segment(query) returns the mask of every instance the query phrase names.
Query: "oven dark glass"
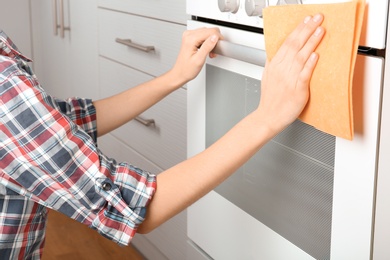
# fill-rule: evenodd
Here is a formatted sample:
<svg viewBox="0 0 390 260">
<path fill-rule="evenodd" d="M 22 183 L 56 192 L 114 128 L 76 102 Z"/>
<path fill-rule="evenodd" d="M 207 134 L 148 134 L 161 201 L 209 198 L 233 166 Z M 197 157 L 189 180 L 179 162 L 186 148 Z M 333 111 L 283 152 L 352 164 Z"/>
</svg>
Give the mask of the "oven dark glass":
<svg viewBox="0 0 390 260">
<path fill-rule="evenodd" d="M 330 259 L 331 232 L 335 146 L 335 137 L 322 132 L 302 122 L 297 120 L 260 150 L 254 157 L 225 182 L 216 188 L 215 191 L 258 220 L 309 254 L 317 259 Z M 211 145 L 241 119 L 257 107 L 259 101 L 261 81 L 215 67 L 207 64 L 206 73 L 206 146 Z"/>
</svg>

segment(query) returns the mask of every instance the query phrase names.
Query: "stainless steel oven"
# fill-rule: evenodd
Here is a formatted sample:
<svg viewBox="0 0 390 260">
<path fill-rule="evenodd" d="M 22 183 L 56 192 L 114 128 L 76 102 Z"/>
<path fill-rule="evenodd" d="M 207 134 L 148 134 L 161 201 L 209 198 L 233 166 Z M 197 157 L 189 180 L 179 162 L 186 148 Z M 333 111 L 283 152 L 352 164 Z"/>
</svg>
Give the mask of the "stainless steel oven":
<svg viewBox="0 0 390 260">
<path fill-rule="evenodd" d="M 362 51 L 370 50 L 370 55 L 359 53 L 356 64 L 353 95 L 355 130 L 354 141 L 349 141 L 326 134 L 298 120 L 271 141 L 229 179 L 188 209 L 188 235 L 190 245 L 199 251 L 199 259 L 370 259 L 373 254 L 373 234 L 376 179 L 378 171 L 378 149 L 380 141 L 380 122 L 384 65 L 385 59 L 380 55 L 385 47 L 388 2 L 370 0 L 368 6 L 363 35 L 360 42 Z M 188 84 L 188 156 L 192 156 L 206 148 L 258 105 L 262 74 L 266 60 L 261 12 L 261 8 L 273 4 L 287 4 L 293 2 L 307 4 L 311 1 L 290 0 L 286 1 L 233 1 L 187 0 L 187 12 L 193 16 L 188 23 L 188 29 L 218 26 L 225 38 L 217 47 L 218 57 L 207 61 L 199 76 Z M 376 21 L 375 31 L 369 30 Z"/>
</svg>

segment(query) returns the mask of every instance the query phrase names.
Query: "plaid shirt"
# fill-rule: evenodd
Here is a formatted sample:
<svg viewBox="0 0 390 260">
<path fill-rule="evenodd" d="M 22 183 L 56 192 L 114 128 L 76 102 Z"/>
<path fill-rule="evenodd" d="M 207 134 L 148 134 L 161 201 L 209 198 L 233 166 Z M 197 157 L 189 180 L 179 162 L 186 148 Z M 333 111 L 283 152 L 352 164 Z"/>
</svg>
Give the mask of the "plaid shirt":
<svg viewBox="0 0 390 260">
<path fill-rule="evenodd" d="M 52 208 L 96 230 L 104 236 L 122 245 L 127 245 L 135 233 L 138 226 L 144 219 L 146 206 L 154 193 L 156 186 L 155 176 L 126 163 L 119 163 L 107 157 L 98 150 L 96 142 L 97 134 L 95 108 L 90 100 L 76 98 L 60 101 L 48 95 L 41 87 L 28 65 L 29 60 L 20 53 L 8 37 L 0 29 L 0 194 L 0 259 L 40 259 L 44 242 L 47 208 Z"/>
</svg>

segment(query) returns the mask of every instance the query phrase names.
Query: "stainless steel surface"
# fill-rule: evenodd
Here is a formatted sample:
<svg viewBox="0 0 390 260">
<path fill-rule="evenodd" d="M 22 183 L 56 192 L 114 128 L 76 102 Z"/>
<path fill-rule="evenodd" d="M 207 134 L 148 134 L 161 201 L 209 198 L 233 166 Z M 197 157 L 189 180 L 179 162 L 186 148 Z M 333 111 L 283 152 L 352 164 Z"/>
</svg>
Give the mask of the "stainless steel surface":
<svg viewBox="0 0 390 260">
<path fill-rule="evenodd" d="M 154 46 L 150 46 L 142 45 L 132 42 L 132 40 L 130 39 L 124 39 L 116 38 L 116 42 L 127 46 L 130 47 L 146 52 L 150 52 L 154 50 L 155 50 L 155 48 Z"/>
<path fill-rule="evenodd" d="M 155 125 L 155 120 L 153 119 L 145 119 L 139 116 L 135 118 L 136 121 L 148 127 L 152 125 Z"/>
</svg>

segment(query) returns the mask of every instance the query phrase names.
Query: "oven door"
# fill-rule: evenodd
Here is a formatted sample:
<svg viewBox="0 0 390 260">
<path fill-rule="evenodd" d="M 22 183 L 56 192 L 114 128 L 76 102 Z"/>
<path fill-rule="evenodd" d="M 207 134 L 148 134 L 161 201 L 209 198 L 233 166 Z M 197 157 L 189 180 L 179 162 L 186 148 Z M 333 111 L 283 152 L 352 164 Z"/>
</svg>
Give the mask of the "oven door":
<svg viewBox="0 0 390 260">
<path fill-rule="evenodd" d="M 383 59 L 358 55 L 354 91 L 355 137 L 353 141 L 348 141 L 326 134 L 298 120 L 272 140 L 230 178 L 188 209 L 188 235 L 191 244 L 213 259 L 369 259 L 371 254 L 371 242 L 374 187 L 376 172 L 378 123 L 383 65 Z M 190 157 L 202 151 L 221 136 L 237 122 L 257 107 L 259 101 L 261 81 L 265 60 L 263 35 L 231 28 L 219 27 L 225 38 L 221 45 L 218 58 L 208 59 L 204 68 L 196 79 L 188 83 L 188 156 Z M 188 28 L 193 29 L 208 26 L 215 26 L 195 21 L 188 21 Z M 246 57 L 252 57 L 245 62 Z M 259 58 L 253 62 L 253 57 Z"/>
</svg>

